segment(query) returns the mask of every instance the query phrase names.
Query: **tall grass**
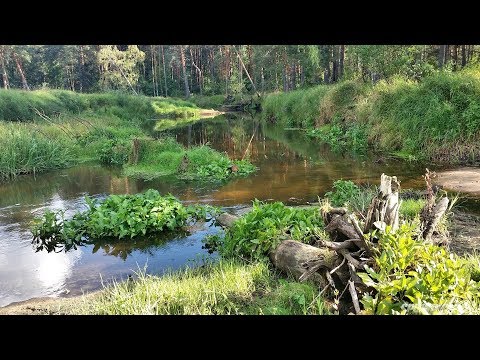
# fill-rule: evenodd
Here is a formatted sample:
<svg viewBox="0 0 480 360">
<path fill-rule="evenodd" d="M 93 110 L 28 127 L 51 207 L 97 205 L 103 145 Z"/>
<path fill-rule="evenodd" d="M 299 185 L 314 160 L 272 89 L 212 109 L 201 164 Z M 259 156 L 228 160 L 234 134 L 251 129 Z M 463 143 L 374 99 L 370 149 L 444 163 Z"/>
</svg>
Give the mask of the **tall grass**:
<svg viewBox="0 0 480 360">
<path fill-rule="evenodd" d="M 11 126 L 7 128 L 0 128 L 0 167 L 0 180 L 8 180 L 22 174 L 41 172 L 50 169 L 63 168 L 68 166 L 74 162 L 74 156 L 69 146 L 67 146 L 66 141 L 50 138 L 40 133 L 30 132 L 21 125 L 19 126 Z"/>
<path fill-rule="evenodd" d="M 105 289 L 100 296 L 84 303 L 80 311 L 89 314 L 187 314 L 191 315 L 236 314 L 321 314 L 328 313 L 323 300 L 317 297 L 318 290 L 311 284 L 297 284 L 292 281 L 278 280 L 269 268 L 266 262 L 244 263 L 234 260 L 221 260 L 216 263 L 208 263 L 202 267 L 190 268 L 175 272 L 171 272 L 161 277 L 146 275 L 144 271 L 138 271 L 138 280 L 113 284 Z"/>
<path fill-rule="evenodd" d="M 367 127 L 369 145 L 385 151 L 412 155 L 411 158 L 426 158 L 456 162 L 471 162 L 478 161 L 480 154 L 480 69 L 471 69 L 453 73 L 447 72 L 439 72 L 425 78 L 419 82 L 403 79 L 399 77 L 380 82 L 374 86 L 348 81 L 334 85 L 322 85 L 306 90 L 301 90 L 267 96 L 263 103 L 264 118 L 287 127 L 318 128 L 331 123 L 336 124 L 335 130 L 341 129 L 340 133 L 330 133 L 329 129 L 318 133 L 321 142 L 338 136 L 339 141 L 356 139 L 359 137 L 342 134 L 352 130 L 349 123 L 356 122 Z"/>
</svg>

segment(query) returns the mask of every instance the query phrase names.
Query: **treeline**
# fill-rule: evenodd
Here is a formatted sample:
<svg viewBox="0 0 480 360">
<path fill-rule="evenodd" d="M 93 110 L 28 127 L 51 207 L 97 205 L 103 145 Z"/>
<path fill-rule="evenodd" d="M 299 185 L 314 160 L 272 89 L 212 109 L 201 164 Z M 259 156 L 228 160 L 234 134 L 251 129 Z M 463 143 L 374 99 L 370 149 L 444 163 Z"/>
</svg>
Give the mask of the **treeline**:
<svg viewBox="0 0 480 360">
<path fill-rule="evenodd" d="M 341 80 L 361 79 L 365 82 L 375 82 L 398 75 L 411 79 L 419 79 L 440 69 L 455 71 L 479 61 L 479 48 L 475 45 L 0 45 L 0 68 L 3 88 L 18 88 L 28 90 L 43 88 L 64 89 L 82 92 L 92 92 L 118 90 L 151 96 L 188 96 L 192 94 L 209 95 L 220 94 L 231 95 L 260 92 L 289 91 L 314 85 L 335 83 Z"/>
</svg>

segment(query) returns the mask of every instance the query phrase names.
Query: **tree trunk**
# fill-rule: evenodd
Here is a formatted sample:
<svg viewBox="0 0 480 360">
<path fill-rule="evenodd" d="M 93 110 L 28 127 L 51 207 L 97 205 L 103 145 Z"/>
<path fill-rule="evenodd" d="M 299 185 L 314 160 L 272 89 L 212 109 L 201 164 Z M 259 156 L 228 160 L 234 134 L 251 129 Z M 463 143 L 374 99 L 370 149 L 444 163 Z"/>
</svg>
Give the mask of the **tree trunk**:
<svg viewBox="0 0 480 360">
<path fill-rule="evenodd" d="M 363 232 L 367 233 L 371 230 L 385 226 L 391 226 L 393 230 L 398 229 L 399 221 L 399 206 L 400 208 L 399 196 L 400 184 L 397 180 L 396 176 L 391 177 L 383 174 L 381 176 L 381 182 L 379 192 L 373 199 L 368 211 Z"/>
<path fill-rule="evenodd" d="M 22 86 L 24 90 L 30 90 L 24 73 L 22 67 L 20 60 L 18 57 L 18 56 L 15 51 L 12 50 L 12 56 L 16 64 L 17 70 L 19 72 L 22 82 Z"/>
<path fill-rule="evenodd" d="M 259 96 L 260 98 L 260 95 L 257 90 L 255 85 L 247 69 L 244 64 L 244 63 L 234 45 L 233 47 L 236 52 L 238 58 L 252 86 L 258 97 Z"/>
<path fill-rule="evenodd" d="M 291 82 L 291 86 L 289 87 L 293 90 L 297 89 L 296 88 L 296 65 L 295 63 L 291 65 L 290 69 L 291 77 L 290 75 Z"/>
<path fill-rule="evenodd" d="M 203 74 L 201 70 L 197 65 L 194 60 L 193 54 L 191 49 L 190 47 L 191 61 L 191 62 L 193 66 L 196 70 L 198 74 L 198 82 L 200 95 L 202 95 L 202 88 L 203 78 Z"/>
<path fill-rule="evenodd" d="M 151 67 L 152 83 L 152 90 L 154 98 L 156 96 L 157 96 L 156 92 L 156 88 L 155 69 L 155 65 L 154 56 L 155 54 L 153 45 L 150 46 L 151 63 Z"/>
<path fill-rule="evenodd" d="M 442 69 L 445 63 L 446 45 L 441 45 L 439 46 L 438 61 L 438 66 L 441 70 Z"/>
<path fill-rule="evenodd" d="M 188 82 L 186 67 L 186 63 L 184 49 L 183 45 L 179 45 L 180 58 L 181 62 L 183 76 L 184 82 L 185 97 L 189 99 L 190 93 Z"/>
<path fill-rule="evenodd" d="M 164 47 L 162 44 L 161 46 L 162 59 L 163 67 L 164 79 L 165 93 L 165 97 L 169 96 L 168 95 L 167 80 L 166 72 L 166 68 L 164 52 Z"/>
<path fill-rule="evenodd" d="M 338 46 L 334 45 L 332 51 L 332 74 L 331 81 L 334 83 L 338 81 Z"/>
<path fill-rule="evenodd" d="M 466 66 L 467 61 L 466 56 L 466 45 L 462 45 L 461 51 L 462 61 L 461 59 L 461 64 L 462 68 Z"/>
<path fill-rule="evenodd" d="M 80 92 L 83 92 L 84 80 L 85 75 L 84 71 L 85 61 L 84 46 L 79 44 L 80 67 L 79 72 L 79 88 Z"/>
<path fill-rule="evenodd" d="M 458 58 L 458 45 L 453 45 L 453 50 L 452 48 L 453 55 L 452 53 L 453 65 L 453 71 L 455 71 L 457 70 Z"/>
<path fill-rule="evenodd" d="M 3 85 L 5 89 L 8 89 L 9 87 L 8 74 L 7 76 L 5 61 L 5 53 L 2 45 L 0 48 L 0 64 L 2 72 Z"/>
<path fill-rule="evenodd" d="M 339 79 L 341 79 L 343 77 L 344 73 L 344 68 L 345 50 L 345 45 L 340 45 L 339 63 Z"/>
</svg>

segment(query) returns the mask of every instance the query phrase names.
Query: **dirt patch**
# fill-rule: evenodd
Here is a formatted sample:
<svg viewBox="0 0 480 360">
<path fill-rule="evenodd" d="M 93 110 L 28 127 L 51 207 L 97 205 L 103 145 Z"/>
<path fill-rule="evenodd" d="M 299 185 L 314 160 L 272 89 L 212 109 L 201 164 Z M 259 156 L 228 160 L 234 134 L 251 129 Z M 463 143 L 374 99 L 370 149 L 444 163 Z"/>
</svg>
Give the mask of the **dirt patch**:
<svg viewBox="0 0 480 360">
<path fill-rule="evenodd" d="M 449 229 L 451 239 L 450 242 L 449 247 L 451 251 L 460 255 L 471 253 L 475 251 L 480 251 L 480 217 L 474 215 L 461 212 L 454 212 L 452 223 Z"/>
<path fill-rule="evenodd" d="M 478 195 L 480 195 L 480 168 L 466 167 L 454 170 L 437 172 L 437 176 L 434 180 L 435 183 L 440 185 L 446 189 L 455 191 L 468 193 Z"/>
<path fill-rule="evenodd" d="M 98 296 L 99 292 L 95 292 L 90 294 L 68 298 L 51 298 L 47 297 L 39 298 L 35 298 L 24 301 L 13 303 L 0 309 L 0 315 L 61 315 L 78 314 L 81 307 L 88 301 L 92 300 L 93 297 Z"/>
</svg>

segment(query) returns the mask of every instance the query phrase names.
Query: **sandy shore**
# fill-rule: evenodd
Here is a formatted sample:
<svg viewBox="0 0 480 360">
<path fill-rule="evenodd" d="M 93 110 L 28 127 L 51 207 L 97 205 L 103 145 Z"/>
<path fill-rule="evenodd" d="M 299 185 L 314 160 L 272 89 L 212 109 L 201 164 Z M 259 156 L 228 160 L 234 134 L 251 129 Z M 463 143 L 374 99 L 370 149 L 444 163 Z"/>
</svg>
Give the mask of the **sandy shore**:
<svg viewBox="0 0 480 360">
<path fill-rule="evenodd" d="M 440 185 L 446 189 L 449 190 L 468 193 L 476 195 L 480 195 L 480 168 L 468 167 L 457 169 L 456 170 L 446 171 L 437 172 L 437 177 L 433 180 L 436 184 Z"/>
</svg>

